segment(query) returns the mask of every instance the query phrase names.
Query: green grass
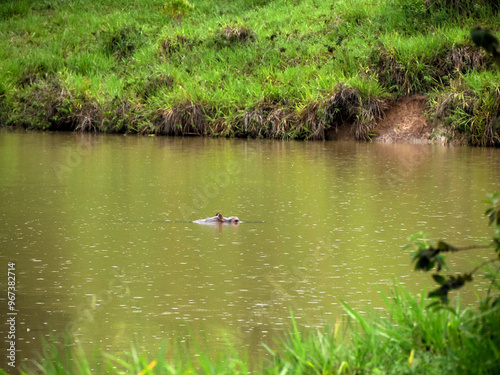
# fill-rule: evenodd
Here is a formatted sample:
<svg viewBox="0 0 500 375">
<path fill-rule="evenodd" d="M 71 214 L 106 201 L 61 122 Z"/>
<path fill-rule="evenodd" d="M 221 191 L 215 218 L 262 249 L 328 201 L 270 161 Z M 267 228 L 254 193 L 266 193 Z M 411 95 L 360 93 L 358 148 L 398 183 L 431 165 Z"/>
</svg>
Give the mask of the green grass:
<svg viewBox="0 0 500 375">
<path fill-rule="evenodd" d="M 283 343 L 280 351 L 275 353 L 274 370 L 268 373 L 280 373 L 281 369 L 288 368 L 287 373 L 299 374 L 356 373 L 403 374 L 482 374 L 495 373 L 500 368 L 498 364 L 500 339 L 499 335 L 498 310 L 491 310 L 486 314 L 476 313 L 469 309 L 462 310 L 459 304 L 456 308 L 433 311 L 425 308 L 426 303 L 424 298 L 416 298 L 403 290 L 396 290 L 391 298 L 387 300 L 389 317 L 381 317 L 373 314 L 363 315 L 344 304 L 345 310 L 352 320 L 345 326 L 331 331 L 301 334 L 295 325 Z"/>
<path fill-rule="evenodd" d="M 458 300 L 455 308 L 430 309 L 425 307 L 429 302 L 425 297 L 415 297 L 402 288 L 397 288 L 390 297 L 386 297 L 387 309 L 385 316 L 372 313 L 361 314 L 344 303 L 346 318 L 332 327 L 305 331 L 299 328 L 292 315 L 289 333 L 277 341 L 275 350 L 267 347 L 270 355 L 268 359 L 253 361 L 239 353 L 229 345 L 227 350 L 214 356 L 198 345 L 180 344 L 165 345 L 156 353 L 138 353 L 133 347 L 128 353 L 121 355 L 111 355 L 105 352 L 94 351 L 93 355 L 85 354 L 79 345 L 68 345 L 58 346 L 52 342 L 45 342 L 44 353 L 32 361 L 22 364 L 24 374 L 44 373 L 49 374 L 89 374 L 93 373 L 128 374 L 243 374 L 250 372 L 257 374 L 356 374 L 364 373 L 387 374 L 495 374 L 500 370 L 500 311 L 498 306 L 481 311 L 470 308 L 463 309 Z"/>
<path fill-rule="evenodd" d="M 496 146 L 500 139 L 500 129 L 497 117 L 500 113 L 500 92 L 498 88 L 500 83 L 500 75 L 493 72 L 485 71 L 474 75 L 465 76 L 451 82 L 448 88 L 442 91 L 435 92 L 430 101 L 431 108 L 434 118 L 443 122 L 448 129 L 452 129 L 466 138 L 468 144 L 479 146 Z"/>
<path fill-rule="evenodd" d="M 402 95 L 446 93 L 455 80 L 473 82 L 483 73 L 498 77 L 491 60 L 469 42 L 469 30 L 478 23 L 499 31 L 499 19 L 492 10 L 494 2 L 483 0 L 480 7 L 461 1 L 393 0 L 383 1 L 345 0 L 275 1 L 255 0 L 220 1 L 108 0 L 90 3 L 79 0 L 46 0 L 39 2 L 19 0 L 4 2 L 0 15 L 0 120 L 4 125 L 46 129 L 89 130 L 115 132 L 171 134 L 199 133 L 202 126 L 205 135 L 240 136 L 307 139 L 329 137 L 329 130 L 339 125 L 322 118 L 323 105 L 342 87 L 363 92 L 370 86 L 375 98 L 394 99 Z M 494 96 L 492 105 L 480 107 L 474 121 L 478 126 L 469 126 L 465 131 L 496 145 L 498 140 L 485 132 L 499 111 L 494 82 L 485 82 Z M 288 114 L 268 130 L 268 120 L 263 119 L 250 131 L 241 126 L 241 119 L 259 109 L 276 105 Z M 194 116 L 207 124 L 196 124 L 188 119 L 172 125 L 177 131 L 164 132 L 163 115 L 167 110 L 178 112 L 193 105 L 201 111 Z M 360 121 L 349 121 L 359 139 L 368 139 L 370 132 L 360 127 Z M 316 108 L 315 123 L 303 120 L 300 114 Z M 317 127 L 326 130 L 317 137 Z M 294 118 L 297 122 L 290 126 L 288 118 Z M 65 110 L 56 109 L 63 101 Z"/>
</svg>

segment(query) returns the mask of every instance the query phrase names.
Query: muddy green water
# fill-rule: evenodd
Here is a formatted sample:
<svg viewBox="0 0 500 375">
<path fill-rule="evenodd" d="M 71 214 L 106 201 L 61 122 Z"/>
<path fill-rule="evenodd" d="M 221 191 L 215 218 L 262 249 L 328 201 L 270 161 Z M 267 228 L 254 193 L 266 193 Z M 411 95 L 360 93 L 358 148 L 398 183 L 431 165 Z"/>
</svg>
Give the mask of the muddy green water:
<svg viewBox="0 0 500 375">
<path fill-rule="evenodd" d="M 186 138 L 166 138 L 58 133 L 25 133 L 1 132 L 0 137 L 0 284 L 6 290 L 8 262 L 15 262 L 18 360 L 33 358 L 43 335 L 71 332 L 90 352 L 97 345 L 114 354 L 129 350 L 131 341 L 140 349 L 154 354 L 164 339 L 186 340 L 190 337 L 207 342 L 211 348 L 223 347 L 226 339 L 249 352 L 252 359 L 264 355 L 261 343 L 271 344 L 290 325 L 290 308 L 302 327 L 329 325 L 342 317 L 341 299 L 360 311 L 384 308 L 380 290 L 389 294 L 392 286 L 401 283 L 414 293 L 433 283 L 412 271 L 408 252 L 402 250 L 410 234 L 423 230 L 459 245 L 487 242 L 490 234 L 484 214 L 486 194 L 500 189 L 500 150 L 420 145 L 326 142 L 295 142 Z M 202 226 L 191 221 L 211 216 L 219 211 L 226 216 L 236 215 L 244 222 L 238 226 Z M 464 261 L 449 260 L 454 269 L 467 270 L 470 262 L 488 256 L 488 252 L 471 254 Z M 465 303 L 475 303 L 474 293 L 463 291 Z M 0 298 L 2 316 L 6 316 L 6 292 Z"/>
</svg>

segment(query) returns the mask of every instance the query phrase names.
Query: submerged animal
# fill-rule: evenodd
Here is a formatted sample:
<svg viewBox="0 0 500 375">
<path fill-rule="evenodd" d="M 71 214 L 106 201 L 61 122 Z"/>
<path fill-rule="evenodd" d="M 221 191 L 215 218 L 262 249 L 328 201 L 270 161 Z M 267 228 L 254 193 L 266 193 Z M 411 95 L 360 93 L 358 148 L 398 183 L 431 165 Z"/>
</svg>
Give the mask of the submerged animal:
<svg viewBox="0 0 500 375">
<path fill-rule="evenodd" d="M 216 213 L 214 217 L 203 219 L 198 220 L 194 221 L 194 223 L 205 224 L 220 224 L 224 223 L 233 224 L 239 224 L 240 222 L 239 218 L 235 216 L 232 216 L 227 218 L 223 217 L 221 213 Z"/>
</svg>

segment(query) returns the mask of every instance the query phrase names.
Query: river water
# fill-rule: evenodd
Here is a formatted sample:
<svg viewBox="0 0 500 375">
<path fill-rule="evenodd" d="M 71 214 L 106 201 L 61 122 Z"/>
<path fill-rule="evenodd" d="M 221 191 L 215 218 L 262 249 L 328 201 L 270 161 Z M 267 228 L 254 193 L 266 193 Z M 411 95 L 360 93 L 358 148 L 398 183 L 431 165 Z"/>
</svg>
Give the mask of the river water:
<svg viewBox="0 0 500 375">
<path fill-rule="evenodd" d="M 382 292 L 388 294 L 393 286 L 401 283 L 414 293 L 433 286 L 429 276 L 412 272 L 408 250 L 402 250 L 410 234 L 422 231 L 460 245 L 487 243 L 491 233 L 484 215 L 486 194 L 500 190 L 500 150 L 423 145 L 335 142 L 296 142 L 220 139 L 149 137 L 63 133 L 28 133 L 3 131 L 0 135 L 0 285 L 7 285 L 7 263 L 15 262 L 18 360 L 33 358 L 43 336 L 61 337 L 64 332 L 72 334 L 88 351 L 97 346 L 114 355 L 129 350 L 133 341 L 140 351 L 157 352 L 162 340 L 202 340 L 212 348 L 223 347 L 227 341 L 247 351 L 252 358 L 265 354 L 260 343 L 272 344 L 290 325 L 290 310 L 301 327 L 316 327 L 342 319 L 341 300 L 360 311 L 383 309 Z M 212 216 L 217 212 L 240 217 L 241 225 L 210 226 L 196 224 L 191 221 Z M 453 270 L 469 270 L 473 262 L 488 256 L 488 251 L 448 258 Z M 461 293 L 466 304 L 475 303 L 474 292 L 465 290 Z M 6 312 L 6 295 L 0 297 L 1 311 Z"/>
</svg>

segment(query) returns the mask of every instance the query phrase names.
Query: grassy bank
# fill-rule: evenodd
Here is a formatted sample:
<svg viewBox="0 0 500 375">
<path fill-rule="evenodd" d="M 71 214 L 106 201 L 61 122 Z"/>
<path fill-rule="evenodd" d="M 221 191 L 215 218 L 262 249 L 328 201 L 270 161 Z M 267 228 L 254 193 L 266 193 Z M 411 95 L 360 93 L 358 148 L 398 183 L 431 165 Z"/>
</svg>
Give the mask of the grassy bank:
<svg viewBox="0 0 500 375">
<path fill-rule="evenodd" d="M 345 305 L 345 310 L 350 318 L 328 329 L 304 332 L 298 328 L 292 317 L 290 333 L 278 342 L 275 350 L 269 349 L 271 359 L 257 361 L 239 356 L 233 348 L 214 359 L 195 345 L 179 347 L 164 347 L 154 354 L 142 354 L 132 350 L 128 355 L 114 356 L 101 352 L 90 357 L 77 347 L 58 349 L 54 343 L 47 344 L 44 354 L 32 362 L 24 363 L 22 367 L 25 374 L 43 373 L 50 374 L 192 374 L 280 374 L 424 374 L 496 374 L 500 369 L 500 311 L 498 307 L 483 312 L 457 307 L 435 311 L 424 308 L 428 301 L 424 298 L 416 298 L 403 290 L 397 288 L 391 297 L 387 298 L 388 316 L 381 317 L 373 314 L 362 315 Z"/>
<path fill-rule="evenodd" d="M 138 133 L 142 134 L 197 135 L 302 139 L 335 138 L 339 127 L 348 126 L 358 140 L 369 139 L 375 125 L 393 100 L 405 95 L 424 94 L 429 96 L 429 115 L 439 126 L 437 131 L 451 137 L 459 133 L 472 145 L 500 145 L 495 119 L 500 113 L 499 74 L 490 57 L 475 47 L 469 39 L 470 29 L 477 24 L 500 30 L 497 1 L 423 0 L 308 0 L 237 0 L 233 1 L 179 0 L 104 0 L 90 3 L 81 0 L 3 1 L 0 14 L 0 124 L 40 129 Z"/>
</svg>

